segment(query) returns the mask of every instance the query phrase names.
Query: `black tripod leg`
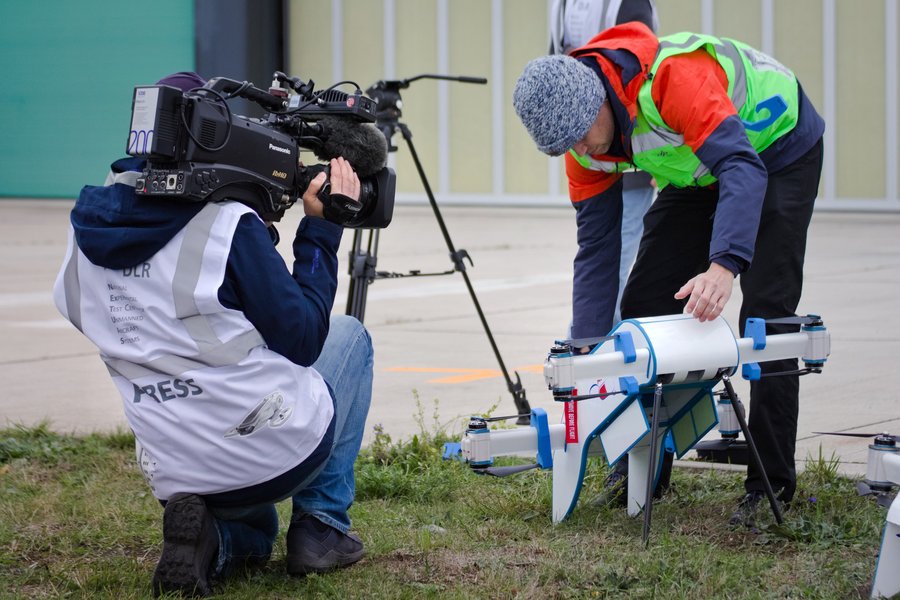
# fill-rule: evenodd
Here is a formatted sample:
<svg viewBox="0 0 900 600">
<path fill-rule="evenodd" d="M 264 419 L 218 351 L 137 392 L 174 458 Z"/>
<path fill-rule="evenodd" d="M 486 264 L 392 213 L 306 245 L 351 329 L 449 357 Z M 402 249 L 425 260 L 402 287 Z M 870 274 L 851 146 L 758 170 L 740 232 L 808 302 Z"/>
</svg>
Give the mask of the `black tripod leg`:
<svg viewBox="0 0 900 600">
<path fill-rule="evenodd" d="M 659 430 L 659 422 L 663 387 L 661 383 L 657 383 L 654 390 L 653 407 L 653 411 L 651 419 L 650 440 L 650 455 L 648 465 L 648 474 L 644 505 L 643 510 L 643 523 L 642 540 L 645 547 L 648 545 L 649 540 L 652 512 L 652 502 L 654 490 L 654 481 L 657 469 L 658 454 L 658 449 L 657 438 Z"/>
<path fill-rule="evenodd" d="M 512 395 L 518 415 L 529 415 L 531 410 L 518 374 L 516 372 L 516 383 L 513 382 L 507 370 L 469 278 L 466 271 L 464 260 L 468 255 L 463 251 L 457 252 L 445 224 L 431 188 L 414 146 L 410 130 L 405 124 L 399 123 L 398 126 L 409 149 L 431 207 L 449 251 L 455 267 L 462 274 L 468 291 L 480 320 L 507 384 L 508 389 Z M 517 424 L 528 424 L 531 419 L 527 416 L 522 416 L 517 420 Z"/>
<path fill-rule="evenodd" d="M 352 248 L 350 252 L 350 264 L 349 268 L 350 280 L 345 314 L 356 317 L 360 322 L 364 322 L 368 287 L 375 277 L 375 267 L 377 263 L 377 231 L 369 230 L 369 239 L 366 251 L 362 250 L 362 239 L 363 231 L 356 229 L 354 233 Z M 373 240 L 375 245 L 373 252 Z"/>
<path fill-rule="evenodd" d="M 761 474 L 762 480 L 766 494 L 777 523 L 782 525 L 783 517 L 772 487 L 746 422 L 743 405 L 737 395 L 731 383 L 729 375 L 724 375 L 722 379 L 733 406 L 735 413 L 749 449 L 751 458 Z"/>
</svg>

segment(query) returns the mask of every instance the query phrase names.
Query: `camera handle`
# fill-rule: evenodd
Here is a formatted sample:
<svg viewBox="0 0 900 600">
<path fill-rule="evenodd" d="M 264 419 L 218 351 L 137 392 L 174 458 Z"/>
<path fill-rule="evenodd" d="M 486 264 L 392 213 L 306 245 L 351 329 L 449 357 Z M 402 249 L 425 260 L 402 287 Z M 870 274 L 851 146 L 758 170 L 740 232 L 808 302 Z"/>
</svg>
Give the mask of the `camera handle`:
<svg viewBox="0 0 900 600">
<path fill-rule="evenodd" d="M 392 143 L 393 133 L 400 132 L 409 150 L 434 215 L 448 249 L 453 268 L 446 271 L 431 273 L 412 271 L 404 274 L 376 271 L 379 230 L 368 230 L 369 236 L 364 252 L 362 246 L 362 230 L 354 230 L 353 246 L 350 259 L 350 284 L 346 313 L 362 321 L 364 317 L 368 286 L 377 279 L 390 278 L 447 275 L 460 272 L 511 394 L 519 417 L 516 424 L 525 425 L 530 423 L 530 407 L 519 374 L 515 371 L 516 381 L 512 380 L 501 355 L 467 272 L 465 260 L 474 265 L 473 261 L 466 250 L 455 248 L 412 140 L 412 134 L 407 125 L 399 121 L 402 103 L 399 90 L 407 88 L 411 82 L 426 78 L 484 84 L 488 81 L 483 78 L 423 74 L 404 80 L 378 81 L 365 92 L 377 101 L 377 117 L 376 126 L 384 133 L 390 153 L 399 150 Z"/>
</svg>

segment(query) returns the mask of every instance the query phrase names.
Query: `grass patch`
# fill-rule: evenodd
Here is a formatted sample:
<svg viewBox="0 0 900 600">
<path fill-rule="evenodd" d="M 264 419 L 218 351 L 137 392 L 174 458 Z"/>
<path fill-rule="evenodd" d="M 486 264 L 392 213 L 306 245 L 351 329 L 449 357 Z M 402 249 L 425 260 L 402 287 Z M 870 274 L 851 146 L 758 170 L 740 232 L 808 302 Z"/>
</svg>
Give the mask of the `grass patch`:
<svg viewBox="0 0 900 600">
<path fill-rule="evenodd" d="M 424 432 L 408 441 L 396 442 L 380 430 L 357 462 L 357 502 L 351 510 L 355 529 L 366 543 L 368 556 L 353 569 L 295 580 L 284 575 L 284 540 L 280 535 L 272 560 L 264 569 L 235 579 L 217 589 L 221 597 L 236 598 L 550 598 L 867 598 L 886 512 L 868 499 L 856 496 L 852 481 L 837 475 L 834 461 L 822 457 L 801 475 L 795 500 L 780 528 L 767 515 L 757 533 L 729 528 L 726 521 L 742 492 L 741 474 L 676 469 L 669 494 L 655 506 L 650 548 L 641 546 L 641 519 L 627 518 L 623 509 L 591 506 L 590 499 L 599 493 L 606 470 L 598 462 L 590 461 L 580 502 L 569 521 L 551 526 L 551 474 L 534 471 L 501 480 L 473 475 L 464 464 L 441 460 L 443 434 L 429 433 Z M 134 462 L 133 439 L 126 433 L 80 437 L 57 434 L 41 427 L 0 429 L 0 598 L 146 598 L 161 543 L 161 509 L 148 490 Z M 278 506 L 283 530 L 287 530 L 289 503 Z"/>
</svg>

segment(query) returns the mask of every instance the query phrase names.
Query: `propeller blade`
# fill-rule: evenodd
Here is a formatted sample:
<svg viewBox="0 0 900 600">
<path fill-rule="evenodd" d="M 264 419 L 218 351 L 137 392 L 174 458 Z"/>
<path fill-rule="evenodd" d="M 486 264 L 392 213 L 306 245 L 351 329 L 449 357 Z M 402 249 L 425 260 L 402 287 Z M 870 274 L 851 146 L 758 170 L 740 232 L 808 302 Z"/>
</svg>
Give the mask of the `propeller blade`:
<svg viewBox="0 0 900 600">
<path fill-rule="evenodd" d="M 530 417 L 530 413 L 525 413 L 521 414 L 504 416 L 490 417 L 481 419 L 486 422 L 493 422 L 507 420 L 516 419 L 524 417 Z"/>
<path fill-rule="evenodd" d="M 886 493 L 882 493 L 877 496 L 876 501 L 878 505 L 884 508 L 889 508 L 893 502 L 896 496 Z"/>
<path fill-rule="evenodd" d="M 896 435 L 881 433 L 863 433 L 841 432 L 812 432 L 813 434 L 826 435 L 832 435 L 863 438 L 874 438 L 879 436 L 883 436 L 891 438 L 896 442 L 900 443 L 900 436 Z"/>
<path fill-rule="evenodd" d="M 765 319 L 766 324 L 791 324 L 806 325 L 814 323 L 821 323 L 821 317 L 814 315 L 808 315 L 806 316 L 797 316 L 769 319 Z"/>
<path fill-rule="evenodd" d="M 496 477 L 505 477 L 532 469 L 537 468 L 538 464 L 535 463 L 531 464 L 509 466 L 489 467 L 478 472 Z"/>
<path fill-rule="evenodd" d="M 615 339 L 615 336 L 598 336 L 600 337 L 582 338 L 574 338 L 561 341 L 562 344 L 575 348 L 586 347 L 591 347 L 603 342 Z"/>
</svg>

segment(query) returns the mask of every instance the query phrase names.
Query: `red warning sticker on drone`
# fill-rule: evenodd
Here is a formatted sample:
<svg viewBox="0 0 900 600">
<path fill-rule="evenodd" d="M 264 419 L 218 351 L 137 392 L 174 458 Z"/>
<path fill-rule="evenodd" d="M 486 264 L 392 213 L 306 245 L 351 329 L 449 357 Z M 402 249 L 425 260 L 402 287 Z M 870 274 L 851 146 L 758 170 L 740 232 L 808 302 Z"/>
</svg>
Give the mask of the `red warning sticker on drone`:
<svg viewBox="0 0 900 600">
<path fill-rule="evenodd" d="M 569 401 L 564 403 L 564 417 L 566 429 L 566 443 L 578 443 L 577 412 L 577 401 Z M 573 395 L 576 395 L 574 391 L 573 389 Z"/>
</svg>

